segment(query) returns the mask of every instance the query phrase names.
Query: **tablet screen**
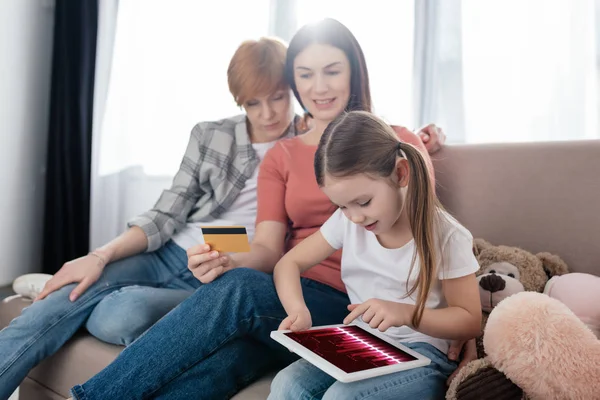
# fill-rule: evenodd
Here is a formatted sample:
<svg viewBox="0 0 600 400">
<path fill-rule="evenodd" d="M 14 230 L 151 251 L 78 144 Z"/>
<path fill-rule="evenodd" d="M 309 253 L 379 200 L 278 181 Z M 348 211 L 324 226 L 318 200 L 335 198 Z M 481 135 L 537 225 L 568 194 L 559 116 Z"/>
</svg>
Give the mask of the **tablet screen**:
<svg viewBox="0 0 600 400">
<path fill-rule="evenodd" d="M 401 350 L 363 329 L 354 325 L 339 327 L 334 327 L 296 332 L 284 333 L 289 337 L 347 373 L 351 373 L 415 360 L 415 357 Z"/>
</svg>

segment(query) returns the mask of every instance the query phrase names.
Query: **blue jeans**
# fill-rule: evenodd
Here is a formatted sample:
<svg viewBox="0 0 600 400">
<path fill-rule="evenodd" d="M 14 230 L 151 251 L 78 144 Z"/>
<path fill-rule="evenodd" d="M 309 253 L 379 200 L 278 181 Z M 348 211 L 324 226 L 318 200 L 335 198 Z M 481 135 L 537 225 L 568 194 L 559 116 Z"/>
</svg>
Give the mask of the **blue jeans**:
<svg viewBox="0 0 600 400">
<path fill-rule="evenodd" d="M 184 250 L 171 241 L 156 252 L 142 254 L 107 265 L 99 280 L 73 303 L 67 298 L 76 285 L 70 284 L 52 293 L 48 297 L 29 306 L 5 328 L 0 331 L 0 399 L 8 398 L 26 376 L 28 372 L 44 359 L 54 353 L 84 325 L 98 304 L 110 294 L 127 286 L 138 285 L 188 291 L 190 295 L 201 284 L 187 268 L 187 256 Z M 97 319 L 96 326 L 102 324 L 101 320 Z"/>
<path fill-rule="evenodd" d="M 72 389 L 73 396 L 79 400 L 86 399 L 124 398 L 133 400 L 150 398 L 169 399 L 197 398 L 208 399 L 227 399 L 246 385 L 262 376 L 269 369 L 282 367 L 297 358 L 288 350 L 270 338 L 270 332 L 277 329 L 286 314 L 278 298 L 271 275 L 245 268 L 239 268 L 226 273 L 210 284 L 203 285 L 192 295 L 150 328 L 122 352 L 116 360 L 87 382 Z M 347 308 L 349 301 L 347 295 L 328 286 L 308 279 L 302 279 L 303 295 L 312 315 L 313 325 L 340 323 L 348 313 Z"/>
<path fill-rule="evenodd" d="M 172 309 L 192 294 L 194 290 L 178 289 L 172 289 L 160 287 L 136 286 L 126 286 L 109 294 L 100 301 L 93 310 L 86 323 L 86 330 L 100 340 L 113 344 L 127 346 L 137 339 L 141 334 Z"/>
<path fill-rule="evenodd" d="M 431 363 L 427 366 L 354 382 L 346 383 L 339 382 L 323 371 L 303 359 L 295 362 L 277 374 L 271 385 L 271 393 L 268 400 L 307 400 L 311 399 L 336 400 L 356 400 L 360 399 L 395 400 L 427 400 L 444 399 L 447 388 L 446 383 L 447 379 L 457 367 L 457 363 L 449 360 L 445 355 L 432 345 L 425 343 L 403 343 L 408 347 L 422 354 L 431 359 Z"/>
</svg>

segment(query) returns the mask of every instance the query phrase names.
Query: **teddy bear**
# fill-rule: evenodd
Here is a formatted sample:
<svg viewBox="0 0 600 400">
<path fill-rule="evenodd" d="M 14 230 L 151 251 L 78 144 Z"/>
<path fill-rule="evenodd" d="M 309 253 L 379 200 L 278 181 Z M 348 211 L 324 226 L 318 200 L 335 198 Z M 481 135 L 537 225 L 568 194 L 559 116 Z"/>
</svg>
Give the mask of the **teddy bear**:
<svg viewBox="0 0 600 400">
<path fill-rule="evenodd" d="M 524 292 L 513 295 L 503 301 L 490 314 L 484 335 L 484 345 L 488 359 L 492 366 L 503 373 L 523 391 L 528 399 L 600 400 L 600 277 L 594 275 L 581 273 L 571 273 L 554 277 L 547 283 L 543 293 Z"/>
<path fill-rule="evenodd" d="M 482 239 L 478 238 L 473 241 L 473 251 L 480 265 L 480 270 L 476 273 L 478 282 L 483 314 L 482 323 L 482 334 L 476 339 L 478 359 L 471 362 L 461 369 L 451 383 L 446 395 L 447 400 L 521 399 L 523 395 L 522 390 L 491 364 L 490 360 L 486 356 L 483 343 L 483 335 L 490 312 L 505 299 L 517 293 L 527 291 L 542 292 L 550 278 L 568 273 L 568 268 L 566 264 L 560 257 L 546 252 L 534 254 L 517 247 L 499 245 L 495 246 Z"/>
</svg>

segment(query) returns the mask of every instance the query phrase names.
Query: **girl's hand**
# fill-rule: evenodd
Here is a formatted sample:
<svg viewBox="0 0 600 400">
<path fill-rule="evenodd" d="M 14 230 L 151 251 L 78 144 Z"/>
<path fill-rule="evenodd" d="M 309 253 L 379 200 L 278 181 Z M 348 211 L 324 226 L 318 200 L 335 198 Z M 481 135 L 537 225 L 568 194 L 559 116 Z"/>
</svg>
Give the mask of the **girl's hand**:
<svg viewBox="0 0 600 400">
<path fill-rule="evenodd" d="M 192 247 L 187 250 L 188 260 L 188 267 L 196 278 L 203 283 L 209 283 L 213 281 L 225 272 L 236 267 L 232 259 L 228 254 L 210 250 L 210 246 L 206 244 L 202 244 Z"/>
<path fill-rule="evenodd" d="M 281 323 L 278 330 L 290 330 L 294 332 L 306 330 L 312 327 L 312 321 L 310 311 L 305 307 L 295 311 L 291 312 Z"/>
<path fill-rule="evenodd" d="M 474 360 L 478 358 L 476 343 L 475 338 L 468 341 L 458 341 L 456 340 L 452 341 L 450 347 L 448 351 L 448 358 L 453 361 L 461 360 L 457 368 L 450 376 L 447 380 L 447 385 L 449 386 L 454 378 L 460 371 L 464 367 L 469 363 Z"/>
<path fill-rule="evenodd" d="M 361 316 L 363 321 L 373 328 L 383 332 L 393 326 L 400 326 L 409 325 L 414 311 L 414 306 L 407 304 L 381 300 L 379 299 L 371 299 L 361 304 L 351 304 L 347 307 L 351 312 L 343 321 L 344 324 L 349 324 L 357 318 Z"/>
</svg>

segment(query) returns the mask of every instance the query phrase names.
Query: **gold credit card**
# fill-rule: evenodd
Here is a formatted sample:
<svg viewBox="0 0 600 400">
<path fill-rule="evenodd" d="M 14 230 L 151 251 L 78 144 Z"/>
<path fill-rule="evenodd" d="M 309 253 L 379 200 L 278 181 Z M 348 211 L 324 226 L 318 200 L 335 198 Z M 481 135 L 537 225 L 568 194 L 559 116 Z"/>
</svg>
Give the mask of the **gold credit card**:
<svg viewBox="0 0 600 400">
<path fill-rule="evenodd" d="M 244 226 L 209 226 L 207 227 L 201 227 L 205 243 L 210 245 L 212 250 L 227 253 L 231 253 L 250 252 L 250 247 L 246 229 Z"/>
</svg>

